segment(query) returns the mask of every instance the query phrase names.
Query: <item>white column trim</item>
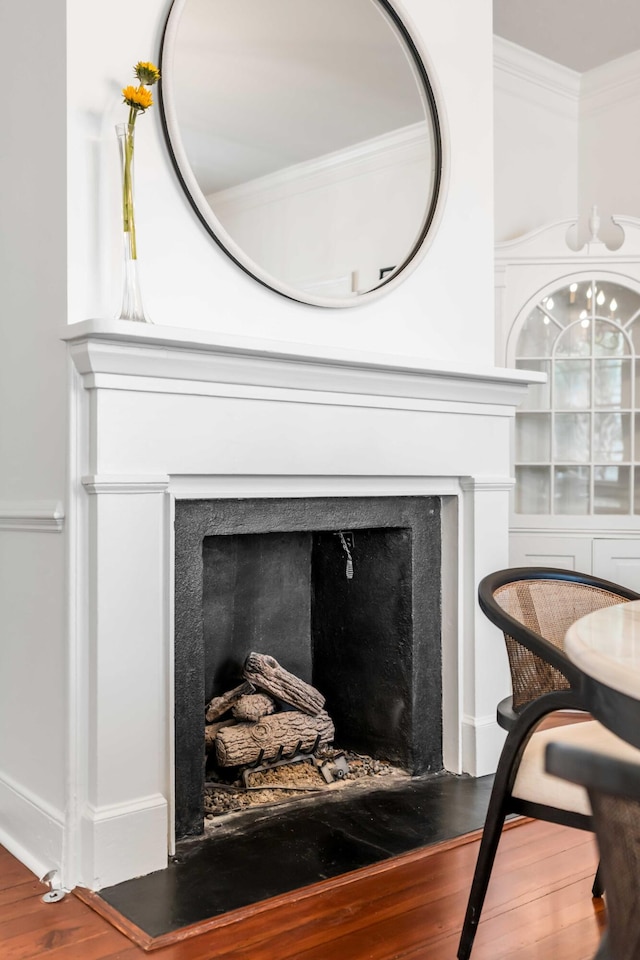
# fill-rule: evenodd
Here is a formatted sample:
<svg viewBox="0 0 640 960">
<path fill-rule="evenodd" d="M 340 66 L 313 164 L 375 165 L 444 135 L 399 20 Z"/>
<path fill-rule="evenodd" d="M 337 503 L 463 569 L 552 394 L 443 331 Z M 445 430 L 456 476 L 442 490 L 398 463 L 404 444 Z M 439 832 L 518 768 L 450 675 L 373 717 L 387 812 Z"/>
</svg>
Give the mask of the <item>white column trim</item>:
<svg viewBox="0 0 640 960">
<path fill-rule="evenodd" d="M 505 731 L 498 724 L 495 715 L 490 716 L 474 717 L 464 714 L 462 718 L 462 733 L 463 751 L 466 762 L 466 771 L 475 777 L 479 777 L 494 773 L 496 769 L 497 759 L 500 755 L 506 735 Z"/>
<path fill-rule="evenodd" d="M 6 500 L 0 502 L 0 530 L 12 531 L 61 532 L 64 525 L 64 511 L 61 501 L 55 500 L 39 500 L 17 501 Z"/>
<path fill-rule="evenodd" d="M 167 805 L 167 799 L 160 793 L 137 798 L 131 801 L 104 805 L 97 807 L 90 803 L 86 804 L 85 812 L 94 823 L 113 819 L 157 808 L 166 811 Z"/>
<path fill-rule="evenodd" d="M 103 475 L 89 475 L 83 476 L 81 482 L 85 489 L 90 495 L 107 494 L 144 494 L 163 493 L 167 491 L 170 483 L 170 477 L 166 475 Z"/>
<path fill-rule="evenodd" d="M 81 825 L 84 853 L 83 885 L 95 890 L 121 882 L 137 874 L 142 875 L 165 869 L 167 865 L 168 804 L 166 798 L 159 793 L 143 797 L 138 797 L 130 801 L 97 807 L 88 803 L 83 807 Z"/>
</svg>

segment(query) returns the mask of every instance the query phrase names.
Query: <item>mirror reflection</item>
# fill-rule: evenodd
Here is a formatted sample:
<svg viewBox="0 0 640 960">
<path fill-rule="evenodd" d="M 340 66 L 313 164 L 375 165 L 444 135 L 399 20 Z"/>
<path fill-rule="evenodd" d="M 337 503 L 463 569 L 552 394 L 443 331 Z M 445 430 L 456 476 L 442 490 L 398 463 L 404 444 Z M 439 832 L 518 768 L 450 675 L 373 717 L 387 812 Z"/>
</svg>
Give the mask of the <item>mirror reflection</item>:
<svg viewBox="0 0 640 960">
<path fill-rule="evenodd" d="M 346 305 L 393 280 L 415 256 L 433 219 L 440 181 L 440 139 L 433 99 L 424 68 L 408 35 L 390 5 L 380 0 L 175 0 L 168 21 L 162 61 L 164 122 L 177 171 L 200 218 L 212 235 L 243 268 L 277 291 L 297 299 L 329 305 Z"/>
</svg>

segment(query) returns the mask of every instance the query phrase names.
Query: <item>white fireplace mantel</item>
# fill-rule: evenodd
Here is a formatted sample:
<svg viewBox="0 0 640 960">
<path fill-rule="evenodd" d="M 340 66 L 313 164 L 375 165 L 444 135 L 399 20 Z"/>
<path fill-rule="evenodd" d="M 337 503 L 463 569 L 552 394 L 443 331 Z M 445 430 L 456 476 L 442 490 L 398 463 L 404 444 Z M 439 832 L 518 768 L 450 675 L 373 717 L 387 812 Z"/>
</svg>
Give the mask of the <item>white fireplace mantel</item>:
<svg viewBox="0 0 640 960">
<path fill-rule="evenodd" d="M 427 359 L 375 355 L 97 319 L 70 326 L 63 332 L 70 358 L 70 491 L 65 523 L 69 555 L 71 660 L 69 753 L 73 803 L 69 806 L 63 883 L 97 888 L 164 867 L 170 847 L 173 817 L 173 510 L 176 498 L 331 496 L 439 495 L 443 506 L 443 696 L 445 765 L 451 770 L 482 774 L 493 771 L 503 738 L 495 722 L 495 705 L 508 691 L 508 668 L 494 630 L 479 613 L 474 595 L 481 576 L 507 564 L 511 426 L 516 407 L 538 374 L 511 370 L 445 366 Z"/>
<path fill-rule="evenodd" d="M 529 382 L 543 382 L 544 375 L 520 370 L 444 365 L 430 359 L 379 354 L 218 334 L 206 331 L 153 326 L 113 320 L 91 320 L 67 327 L 62 338 L 68 342 L 77 369 L 83 375 L 86 388 L 106 387 L 106 377 L 127 376 L 201 383 L 240 384 L 273 388 L 314 390 L 380 397 L 518 405 Z"/>
</svg>

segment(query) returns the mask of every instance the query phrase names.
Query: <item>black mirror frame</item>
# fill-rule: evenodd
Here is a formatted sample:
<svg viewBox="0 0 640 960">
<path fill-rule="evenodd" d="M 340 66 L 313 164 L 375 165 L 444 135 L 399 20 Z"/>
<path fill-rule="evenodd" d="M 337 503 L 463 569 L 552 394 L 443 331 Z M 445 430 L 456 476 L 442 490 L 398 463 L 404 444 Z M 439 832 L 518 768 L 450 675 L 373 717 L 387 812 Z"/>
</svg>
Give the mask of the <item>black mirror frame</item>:
<svg viewBox="0 0 640 960">
<path fill-rule="evenodd" d="M 432 122 L 435 172 L 431 198 L 421 231 L 411 250 L 400 266 L 387 279 L 381 278 L 381 283 L 353 299 L 327 298 L 312 295 L 306 296 L 300 291 L 281 282 L 248 257 L 229 235 L 207 203 L 199 203 L 194 194 L 200 192 L 195 180 L 191 185 L 185 169 L 190 170 L 186 156 L 181 158 L 182 148 L 178 137 L 172 139 L 170 127 L 176 124 L 171 98 L 166 91 L 167 55 L 180 15 L 188 0 L 172 0 L 163 31 L 159 58 L 161 77 L 158 87 L 159 111 L 165 140 L 176 175 L 200 223 L 224 253 L 242 270 L 265 287 L 288 299 L 309 305 L 334 308 L 352 307 L 371 303 L 375 299 L 390 292 L 403 282 L 421 261 L 426 253 L 441 218 L 448 179 L 448 157 L 445 145 L 443 99 L 438 94 L 432 69 L 427 69 L 428 58 L 411 34 L 403 18 L 394 6 L 394 0 L 371 0 L 380 5 L 389 17 L 410 54 L 420 80 Z M 205 213 L 203 207 L 210 211 L 210 218 Z"/>
</svg>

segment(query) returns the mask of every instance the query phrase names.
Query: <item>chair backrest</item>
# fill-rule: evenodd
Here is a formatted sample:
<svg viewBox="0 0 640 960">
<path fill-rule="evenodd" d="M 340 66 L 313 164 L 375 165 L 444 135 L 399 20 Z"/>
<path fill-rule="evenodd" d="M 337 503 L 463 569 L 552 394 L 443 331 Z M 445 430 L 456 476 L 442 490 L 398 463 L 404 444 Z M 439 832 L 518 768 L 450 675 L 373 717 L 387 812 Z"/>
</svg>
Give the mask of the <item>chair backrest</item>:
<svg viewBox="0 0 640 960">
<path fill-rule="evenodd" d="M 512 680 L 514 709 L 518 710 L 539 696 L 571 687 L 576 672 L 564 654 L 564 637 L 569 627 L 578 619 L 595 610 L 633 599 L 640 599 L 640 595 L 619 585 L 584 574 L 552 568 L 531 568 L 504 569 L 483 579 L 479 587 L 479 598 L 483 611 L 504 633 Z"/>
<path fill-rule="evenodd" d="M 637 960 L 640 954 L 640 750 L 637 764 L 559 743 L 550 743 L 546 753 L 546 768 L 548 772 L 586 787 L 592 808 L 594 826 L 600 852 L 602 876 L 606 897 L 608 926 L 606 955 L 613 960 Z"/>
</svg>

